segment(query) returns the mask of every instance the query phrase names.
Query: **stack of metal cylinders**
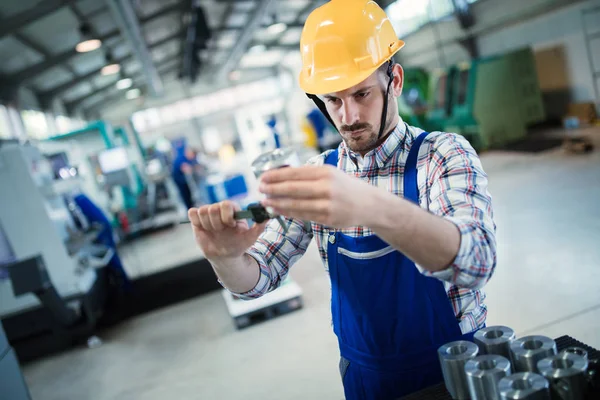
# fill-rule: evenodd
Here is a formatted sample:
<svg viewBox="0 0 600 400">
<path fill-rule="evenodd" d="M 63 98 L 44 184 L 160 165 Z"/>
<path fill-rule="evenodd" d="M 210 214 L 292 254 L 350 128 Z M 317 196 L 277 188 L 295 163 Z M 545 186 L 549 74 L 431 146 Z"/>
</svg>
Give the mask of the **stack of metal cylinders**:
<svg viewBox="0 0 600 400">
<path fill-rule="evenodd" d="M 468 341 L 456 341 L 445 344 L 438 349 L 438 355 L 440 362 L 446 388 L 451 395 L 453 399 L 457 400 L 470 399 L 470 395 L 465 370 L 465 366 L 468 361 L 474 359 L 478 354 L 479 348 L 475 343 Z"/>
<path fill-rule="evenodd" d="M 510 345 L 515 339 L 515 333 L 513 329 L 505 326 L 489 326 L 491 327 L 484 328 L 476 332 L 473 339 L 478 346 L 481 354 L 490 354 L 501 355 L 510 361 Z"/>
<path fill-rule="evenodd" d="M 470 395 L 473 400 L 501 400 L 498 384 L 501 379 L 510 375 L 511 371 L 510 361 L 506 358 L 500 355 L 490 354 L 477 356 L 473 359 L 468 361 L 465 366 L 465 372 Z"/>
<path fill-rule="evenodd" d="M 537 365 L 538 361 L 557 354 L 557 348 L 554 340 L 545 336 L 533 335 L 517 339 L 512 342 L 510 346 L 511 352 L 511 358 L 514 372 L 533 372 L 538 373 Z"/>
<path fill-rule="evenodd" d="M 587 376 L 588 360 L 581 355 L 568 352 L 561 352 L 560 354 L 540 360 L 537 365 L 540 374 L 548 380 L 553 398 L 564 400 L 584 400 L 587 392 Z"/>
<path fill-rule="evenodd" d="M 498 384 L 498 389 L 502 400 L 550 400 L 549 382 L 544 377 L 538 374 L 530 372 L 520 372 L 501 379 Z"/>
</svg>

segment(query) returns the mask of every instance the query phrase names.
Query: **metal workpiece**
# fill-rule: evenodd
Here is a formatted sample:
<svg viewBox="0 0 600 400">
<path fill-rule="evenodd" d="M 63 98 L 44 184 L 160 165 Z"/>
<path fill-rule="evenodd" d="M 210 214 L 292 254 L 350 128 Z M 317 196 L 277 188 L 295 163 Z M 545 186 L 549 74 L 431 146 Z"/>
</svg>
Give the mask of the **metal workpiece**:
<svg viewBox="0 0 600 400">
<path fill-rule="evenodd" d="M 465 365 L 465 372 L 471 400 L 501 400 L 500 394 L 498 388 L 498 382 L 503 378 L 511 374 L 511 365 L 509 360 L 505 357 L 493 354 L 480 355 L 468 361 Z"/>
<path fill-rule="evenodd" d="M 254 160 L 251 166 L 254 174 L 257 178 L 267 171 L 284 167 L 296 167 L 301 165 L 299 157 L 296 151 L 292 148 L 283 148 L 277 149 L 262 154 Z"/>
<path fill-rule="evenodd" d="M 533 335 L 517 339 L 512 342 L 510 346 L 511 352 L 511 359 L 513 368 L 513 372 L 538 372 L 537 367 L 538 361 L 557 354 L 557 347 L 555 341 L 549 337 L 537 335 Z"/>
<path fill-rule="evenodd" d="M 584 349 L 580 347 L 572 346 L 561 351 L 561 353 L 569 353 L 578 355 L 582 357 L 587 360 L 588 360 L 588 352 Z"/>
<path fill-rule="evenodd" d="M 498 388 L 501 400 L 550 400 L 549 382 L 544 377 L 538 374 L 530 372 L 520 372 L 501 379 L 498 384 Z"/>
<path fill-rule="evenodd" d="M 480 354 L 493 354 L 500 355 L 510 360 L 510 345 L 515 339 L 515 333 L 513 329 L 505 326 L 491 326 L 482 329 L 476 332 L 473 339 L 475 343 L 479 346 Z"/>
<path fill-rule="evenodd" d="M 587 373 L 588 363 L 587 359 L 582 356 L 573 353 L 561 352 L 560 354 L 540 360 L 538 363 L 538 369 L 541 375 L 545 377 L 550 384 L 550 388 L 553 398 L 561 400 L 584 400 L 587 392 L 588 381 L 587 380 Z"/>
<path fill-rule="evenodd" d="M 441 346 L 438 350 L 438 355 L 440 362 L 446 388 L 454 400 L 470 398 L 465 369 L 465 364 L 477 356 L 479 349 L 475 343 L 468 341 L 454 341 Z"/>
</svg>

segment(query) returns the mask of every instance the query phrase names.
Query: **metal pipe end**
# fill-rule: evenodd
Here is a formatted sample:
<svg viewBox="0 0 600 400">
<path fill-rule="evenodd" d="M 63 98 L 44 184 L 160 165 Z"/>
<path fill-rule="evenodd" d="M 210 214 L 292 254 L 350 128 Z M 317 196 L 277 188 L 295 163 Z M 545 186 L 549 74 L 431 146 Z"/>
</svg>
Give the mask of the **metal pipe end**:
<svg viewBox="0 0 600 400">
<path fill-rule="evenodd" d="M 510 400 L 515 399 L 528 399 L 549 398 L 549 383 L 544 377 L 538 374 L 529 372 L 521 372 L 502 378 L 497 385 L 502 399 Z"/>
<path fill-rule="evenodd" d="M 499 344 L 503 343 L 507 341 L 511 341 L 515 339 L 515 334 L 514 330 L 508 327 L 504 326 L 491 326 L 482 329 L 474 333 L 474 342 L 479 345 L 480 343 L 485 344 Z"/>
<path fill-rule="evenodd" d="M 504 376 L 509 375 L 511 366 L 510 361 L 505 357 L 498 355 L 480 355 L 468 361 L 465 365 L 465 372 L 467 376 L 471 376 L 476 378 L 484 375 L 497 374 L 504 374 Z"/>
<path fill-rule="evenodd" d="M 511 351 L 515 354 L 521 356 L 525 356 L 539 353 L 548 352 L 553 354 L 557 353 L 555 341 L 549 337 L 537 335 L 532 335 L 517 339 L 511 343 Z"/>
<path fill-rule="evenodd" d="M 478 346 L 474 343 L 469 341 L 456 341 L 445 344 L 438 349 L 438 354 L 441 360 L 443 359 L 448 360 L 464 360 L 472 358 L 477 356 L 479 350 Z"/>
<path fill-rule="evenodd" d="M 569 353 L 578 355 L 582 357 L 587 360 L 588 360 L 588 352 L 584 349 L 580 347 L 572 346 L 563 350 L 561 353 Z"/>
<path fill-rule="evenodd" d="M 569 377 L 577 375 L 583 375 L 586 373 L 588 366 L 588 361 L 582 356 L 571 353 L 561 352 L 560 354 L 545 358 L 537 362 L 537 367 L 541 375 L 548 379 L 553 379 Z"/>
</svg>

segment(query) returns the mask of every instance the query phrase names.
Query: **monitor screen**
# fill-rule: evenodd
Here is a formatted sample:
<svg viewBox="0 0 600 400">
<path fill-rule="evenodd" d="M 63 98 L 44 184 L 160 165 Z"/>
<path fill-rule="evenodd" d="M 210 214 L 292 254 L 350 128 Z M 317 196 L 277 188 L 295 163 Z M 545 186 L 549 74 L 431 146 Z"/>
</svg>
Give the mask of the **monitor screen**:
<svg viewBox="0 0 600 400">
<path fill-rule="evenodd" d="M 128 158 L 126 149 L 122 147 L 116 147 L 118 148 L 111 149 L 101 152 L 98 156 L 98 160 L 102 173 L 106 174 L 121 170 L 128 168 L 130 163 Z"/>
</svg>

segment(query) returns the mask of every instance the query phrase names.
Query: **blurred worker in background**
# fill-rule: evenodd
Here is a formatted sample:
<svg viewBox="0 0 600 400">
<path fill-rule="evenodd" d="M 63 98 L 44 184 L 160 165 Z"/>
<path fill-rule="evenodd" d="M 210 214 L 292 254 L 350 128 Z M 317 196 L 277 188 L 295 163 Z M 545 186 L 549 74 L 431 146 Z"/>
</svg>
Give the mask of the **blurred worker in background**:
<svg viewBox="0 0 600 400">
<path fill-rule="evenodd" d="M 176 155 L 173 163 L 172 176 L 180 194 L 181 198 L 188 210 L 194 206 L 193 196 L 192 194 L 195 189 L 194 187 L 190 187 L 190 176 L 194 174 L 195 170 L 199 165 L 197 158 L 197 152 L 192 148 L 186 145 L 184 142 L 178 144 L 175 148 Z"/>
<path fill-rule="evenodd" d="M 487 313 L 482 288 L 493 274 L 496 264 L 495 226 L 487 178 L 477 154 L 467 140 L 453 133 L 427 132 L 407 124 L 399 117 L 397 99 L 403 89 L 403 69 L 391 59 L 403 46 L 383 10 L 372 0 L 333 0 L 313 11 L 306 20 L 301 39 L 302 67 L 299 84 L 344 138 L 338 149 L 326 151 L 302 167 L 275 169 L 261 175 L 260 191 L 268 196 L 262 204 L 287 217 L 289 229 L 285 234 L 275 220 L 249 228 L 245 222 L 233 220 L 235 205 L 228 202 L 192 209 L 188 213 L 198 245 L 210 261 L 223 286 L 245 300 L 258 297 L 280 286 L 292 265 L 301 257 L 314 237 L 331 280 L 333 332 L 337 335 L 341 355 L 340 368 L 346 399 L 394 399 L 443 381 L 436 349 L 450 341 L 471 339 L 475 331 L 484 327 Z M 309 232 L 302 221 L 313 221 Z"/>
</svg>

